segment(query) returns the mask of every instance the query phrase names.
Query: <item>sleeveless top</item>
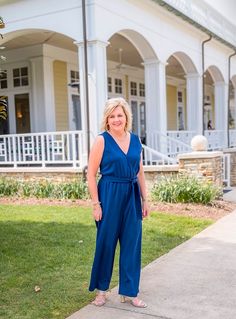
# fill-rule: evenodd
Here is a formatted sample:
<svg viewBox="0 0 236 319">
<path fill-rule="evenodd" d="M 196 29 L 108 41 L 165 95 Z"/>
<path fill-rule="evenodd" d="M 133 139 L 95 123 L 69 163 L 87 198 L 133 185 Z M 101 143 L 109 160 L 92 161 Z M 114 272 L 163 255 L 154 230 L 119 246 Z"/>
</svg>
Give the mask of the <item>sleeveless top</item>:
<svg viewBox="0 0 236 319">
<path fill-rule="evenodd" d="M 130 132 L 130 142 L 128 150 L 126 154 L 123 151 L 119 146 L 115 140 L 109 133 L 105 131 L 101 134 L 104 138 L 104 150 L 102 158 L 100 165 L 100 172 L 102 176 L 110 176 L 112 177 L 132 179 L 136 178 L 139 171 L 142 146 L 138 136 Z"/>
<path fill-rule="evenodd" d="M 107 132 L 102 133 L 104 140 L 104 150 L 100 166 L 100 171 L 101 177 L 98 184 L 99 199 L 101 202 L 102 208 L 105 213 L 115 209 L 122 203 L 124 208 L 129 207 L 130 209 L 139 220 L 142 220 L 142 209 L 139 184 L 137 179 L 137 175 L 139 172 L 142 147 L 138 137 L 130 132 L 130 144 L 127 153 L 124 153 L 112 136 Z"/>
</svg>

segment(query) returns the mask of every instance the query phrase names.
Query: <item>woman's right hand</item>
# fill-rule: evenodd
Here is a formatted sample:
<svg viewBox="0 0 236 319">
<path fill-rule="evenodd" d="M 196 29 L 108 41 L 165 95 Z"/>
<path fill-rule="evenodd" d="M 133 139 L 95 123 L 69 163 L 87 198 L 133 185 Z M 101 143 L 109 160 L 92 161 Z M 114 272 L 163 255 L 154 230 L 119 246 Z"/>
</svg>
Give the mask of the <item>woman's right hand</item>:
<svg viewBox="0 0 236 319">
<path fill-rule="evenodd" d="M 96 221 L 100 221 L 102 218 L 102 210 L 100 204 L 99 204 L 93 207 L 93 217 Z"/>
</svg>

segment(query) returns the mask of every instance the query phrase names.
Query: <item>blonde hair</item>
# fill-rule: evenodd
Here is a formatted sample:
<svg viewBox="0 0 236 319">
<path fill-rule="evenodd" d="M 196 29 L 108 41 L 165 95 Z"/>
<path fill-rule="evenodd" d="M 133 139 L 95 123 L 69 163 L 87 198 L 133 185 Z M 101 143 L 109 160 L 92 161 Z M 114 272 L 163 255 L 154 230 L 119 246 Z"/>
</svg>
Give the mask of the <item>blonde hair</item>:
<svg viewBox="0 0 236 319">
<path fill-rule="evenodd" d="M 132 126 L 132 115 L 131 110 L 129 105 L 124 98 L 119 97 L 117 98 L 112 98 L 107 100 L 105 106 L 104 110 L 102 123 L 101 126 L 101 130 L 104 131 L 108 131 L 109 129 L 108 122 L 108 118 L 113 111 L 119 106 L 122 107 L 126 117 L 126 120 L 125 131 L 130 131 Z"/>
</svg>

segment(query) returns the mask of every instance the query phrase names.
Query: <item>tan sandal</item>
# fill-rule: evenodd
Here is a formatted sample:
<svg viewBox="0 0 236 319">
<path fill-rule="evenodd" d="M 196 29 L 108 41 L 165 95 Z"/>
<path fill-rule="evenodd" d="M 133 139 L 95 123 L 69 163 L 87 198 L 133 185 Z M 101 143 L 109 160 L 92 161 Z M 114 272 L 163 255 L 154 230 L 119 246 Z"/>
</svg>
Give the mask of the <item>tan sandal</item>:
<svg viewBox="0 0 236 319">
<path fill-rule="evenodd" d="M 93 302 L 92 300 L 92 304 L 96 306 L 100 306 L 99 307 L 104 305 L 106 302 L 106 295 L 105 293 L 101 293 L 99 292 L 94 300 Z"/>
<path fill-rule="evenodd" d="M 124 296 L 121 296 L 121 303 L 129 303 L 135 307 L 142 308 L 146 308 L 147 306 L 147 304 L 142 300 L 137 297 L 132 298 Z"/>
</svg>

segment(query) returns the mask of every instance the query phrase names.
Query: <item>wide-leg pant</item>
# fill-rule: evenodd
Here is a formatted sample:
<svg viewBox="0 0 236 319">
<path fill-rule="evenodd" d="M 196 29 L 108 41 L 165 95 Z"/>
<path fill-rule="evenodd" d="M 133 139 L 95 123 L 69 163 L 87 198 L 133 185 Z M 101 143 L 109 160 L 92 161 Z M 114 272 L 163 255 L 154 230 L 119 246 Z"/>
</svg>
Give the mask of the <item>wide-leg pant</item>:
<svg viewBox="0 0 236 319">
<path fill-rule="evenodd" d="M 99 188 L 99 198 L 101 202 L 103 215 L 101 221 L 96 223 L 97 227 L 97 234 L 95 255 L 93 264 L 89 289 L 91 292 L 95 289 L 106 291 L 109 287 L 112 274 L 115 251 L 118 240 L 120 244 L 119 275 L 119 294 L 132 297 L 136 297 L 139 291 L 139 287 L 141 264 L 142 215 L 140 211 L 140 205 L 136 203 L 140 196 L 134 193 L 138 186 L 131 183 L 113 183 L 105 181 L 100 183 Z"/>
</svg>

